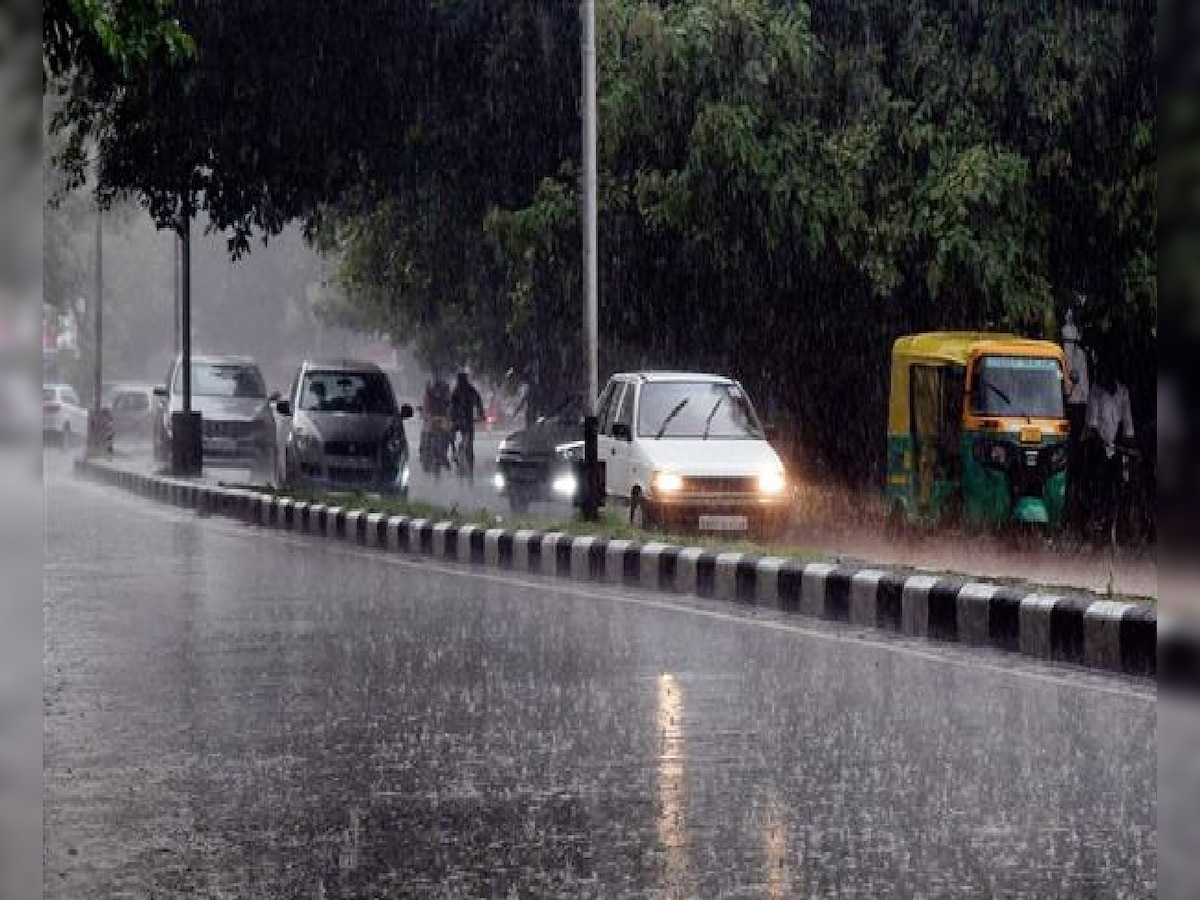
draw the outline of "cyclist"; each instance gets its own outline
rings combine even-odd
[[[473,478],[474,456],[474,439],[475,423],[483,419],[484,411],[481,395],[472,383],[466,371],[460,371],[450,398],[450,409],[453,429],[461,439],[458,452],[461,464],[465,464],[467,476]]]

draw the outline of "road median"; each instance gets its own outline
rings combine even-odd
[[[734,550],[633,539],[626,534],[579,534],[405,515],[278,495],[263,491],[139,473],[97,460],[78,460],[77,474],[162,502],[255,525],[450,562],[666,592],[769,609],[913,637],[985,647],[1063,663],[1158,680],[1160,685],[1193,689],[1200,684],[1200,634],[1192,624],[1162,616],[1156,608],[1086,592],[1047,592],[939,574],[915,573],[868,565],[813,561]]]

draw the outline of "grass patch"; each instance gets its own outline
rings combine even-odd
[[[583,537],[592,536],[643,543],[655,542],[698,547],[710,550],[782,557],[803,562],[828,561],[831,557],[810,549],[778,542],[758,542],[748,539],[737,540],[694,532],[639,529],[630,524],[627,518],[611,510],[602,510],[598,521],[589,522],[576,515],[566,519],[551,521],[499,516],[484,509],[470,510],[454,505],[448,507],[421,501],[409,500],[358,491],[343,492],[300,489],[286,489],[269,486],[225,483],[225,486],[257,491],[281,498],[348,509],[359,509],[384,515],[452,522],[457,525],[476,525],[487,528],[522,529],[546,533],[557,532]]]

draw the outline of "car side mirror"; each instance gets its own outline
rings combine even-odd
[[[168,395],[167,388],[164,386],[155,386],[152,392],[154,397],[160,399],[166,399]]]
[[[632,437],[632,431],[631,426],[627,423],[616,422],[612,426],[612,436],[617,439],[627,441],[631,441]]]
[[[409,404],[403,404],[400,408],[400,418],[403,420],[413,418],[414,414],[414,408]]]
[[[290,402],[287,400],[281,399],[275,402],[275,408],[278,414],[285,417],[290,417],[292,414],[292,408]]]

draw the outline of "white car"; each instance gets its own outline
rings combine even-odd
[[[64,447],[76,440],[85,440],[87,435],[89,413],[82,405],[74,388],[65,384],[52,384],[43,386],[43,431],[44,439],[47,444],[54,443]]]
[[[613,375],[598,402],[600,460],[605,464],[606,493],[616,505],[628,506],[632,524],[642,527],[673,523],[710,531],[775,533],[785,521],[789,491],[785,469],[743,388],[735,380],[710,374],[644,372]]]

